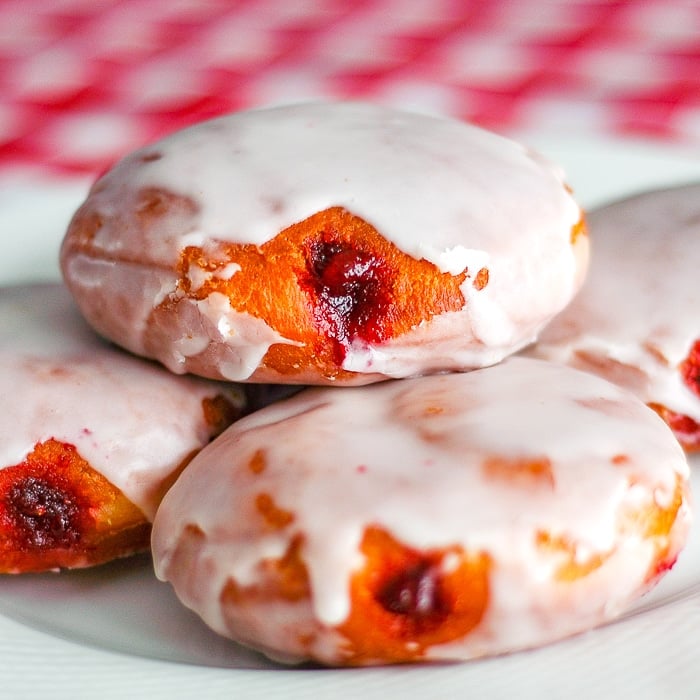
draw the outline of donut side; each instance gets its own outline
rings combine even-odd
[[[469,369],[494,363],[530,342],[549,319],[566,305],[580,284],[588,263],[585,220],[557,170],[521,147],[466,125],[354,104],[330,104],[250,111],[199,125],[129,156],[97,182],[68,229],[61,251],[63,275],[88,321],[102,334],[133,352],[161,360],[171,371],[237,381],[307,384],[360,384],[439,371]]]
[[[605,205],[589,213],[591,241],[595,253],[587,280],[577,297],[544,331],[527,354],[564,363],[602,376],[630,390],[651,407],[669,424],[687,452],[700,450],[700,333],[695,312],[700,302],[695,255],[700,213],[700,185],[690,184],[666,189],[643,192]]]

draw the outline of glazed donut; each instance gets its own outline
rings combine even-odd
[[[152,518],[165,490],[196,451],[227,426],[243,411],[245,398],[239,389],[202,379],[176,377],[157,364],[133,357],[105,343],[83,322],[66,289],[58,284],[3,288],[0,293],[0,390],[7,404],[0,416],[0,573],[20,573],[89,566],[148,549]]]
[[[60,253],[64,277],[86,318],[101,334],[139,355],[157,359],[175,373],[189,372],[217,379],[285,384],[360,384],[439,371],[468,369],[494,363],[532,341],[542,326],[568,303],[581,282],[587,259],[587,239],[581,213],[556,168],[515,143],[463,123],[356,103],[315,103],[242,112],[196,125],[128,156],[98,180],[70,224]]]
[[[697,318],[700,307],[699,260],[695,261],[700,233],[700,183],[661,190],[645,192],[600,208],[590,214],[591,241],[594,253],[589,277],[577,298],[544,332],[529,354],[565,363],[600,375],[632,391],[653,408],[667,421],[687,451],[700,451],[700,325]]]
[[[311,660],[330,665],[364,665],[414,661],[466,659],[540,645],[593,627],[620,614],[633,600],[652,587],[673,564],[686,539],[689,524],[688,467],[684,453],[661,418],[632,395],[593,375],[538,360],[516,357],[491,367],[454,375],[439,375],[344,389],[312,388],[240,420],[199,453],[165,497],[154,522],[152,548],[157,576],[170,582],[179,598],[217,632],[284,662]]]

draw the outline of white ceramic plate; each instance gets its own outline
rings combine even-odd
[[[0,577],[0,697],[60,700],[123,698],[175,699],[180,698],[350,699],[435,698],[465,697],[534,699],[568,697],[624,700],[626,698],[700,698],[700,537],[695,531],[688,547],[663,583],[628,615],[614,624],[539,650],[463,664],[347,670],[287,669],[272,665],[255,654],[217,637],[177,603],[168,586],[154,580],[147,556],[87,571],[20,577]],[[637,190],[700,179],[700,153],[647,144],[591,140],[575,142],[526,134],[519,137],[564,166],[580,201],[588,208]],[[3,242],[0,258],[0,285],[58,278],[56,255],[66,222],[88,188],[86,181],[56,182],[25,173],[0,177],[0,226]],[[3,411],[11,407],[11,397],[3,397]],[[700,463],[697,459],[695,482],[700,481]]]

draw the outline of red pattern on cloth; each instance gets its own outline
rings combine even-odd
[[[697,146],[700,142],[700,4],[695,0],[574,1],[558,0],[69,0],[0,0],[0,166],[36,164],[54,171],[95,173],[137,146],[196,121],[241,108],[317,98],[356,98],[463,118],[502,132],[533,129],[563,133],[597,133],[670,139]]]

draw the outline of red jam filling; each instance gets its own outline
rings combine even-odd
[[[700,398],[700,338],[694,342],[688,357],[680,364],[680,370],[684,383]]]
[[[6,514],[11,522],[11,527],[18,541],[24,546],[38,549],[53,548],[67,548],[79,541],[81,534],[78,524],[80,510],[71,494],[44,479],[29,476],[12,486],[5,498]]]
[[[690,417],[685,415],[668,412],[666,419],[677,438],[686,449],[692,450],[700,449],[700,425]]]
[[[385,261],[366,251],[360,250],[345,242],[331,240],[325,236],[310,245],[307,254],[307,275],[305,287],[313,300],[313,312],[317,325],[324,334],[335,341],[337,359],[342,361],[350,344],[357,339],[369,342],[379,342],[387,337],[387,318],[393,303],[390,294],[390,271]]]
[[[45,554],[50,550],[71,550],[82,547],[85,530],[91,517],[88,498],[73,481],[82,474],[82,465],[74,447],[53,440],[38,444],[22,463],[0,469],[0,552],[9,553],[11,559],[19,553],[41,552]]]
[[[686,415],[677,413],[670,410],[661,404],[651,403],[650,407],[656,411],[669,426],[685,450],[692,452],[700,450],[700,425],[693,419]]]
[[[375,596],[378,603],[390,613],[410,618],[412,633],[423,633],[442,624],[450,612],[450,606],[442,594],[440,577],[435,565],[428,561],[420,561],[407,569],[399,573],[382,586]]]

